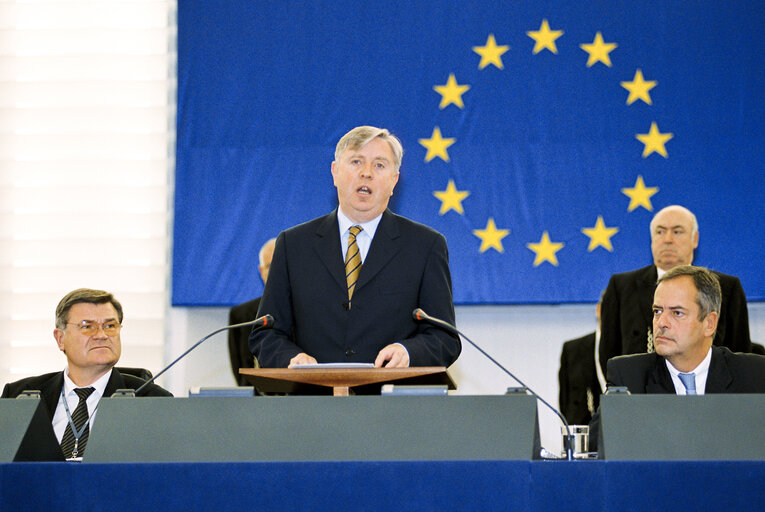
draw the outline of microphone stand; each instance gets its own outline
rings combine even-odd
[[[454,326],[442,320],[432,317],[419,308],[413,311],[413,318],[417,321],[425,321],[445,329],[460,336],[467,341],[482,354],[519,384],[526,389],[538,400],[550,409],[560,418],[566,429],[567,446],[566,447],[566,460],[574,460],[573,453],[573,444],[574,440],[568,423],[564,416],[555,408],[508,370],[480,347]]]
[[[135,392],[136,397],[140,391],[156,380],[160,376],[168,370],[189,353],[202,343],[214,335],[223,331],[252,325],[258,328],[268,327],[268,328],[272,327],[274,321],[272,315],[267,315],[248,322],[226,326],[218,329],[205,336],[197,342],[156,375],[142,384]]]

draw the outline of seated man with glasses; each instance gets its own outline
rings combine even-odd
[[[123,319],[122,307],[112,294],[101,290],[77,289],[66,295],[59,303],[56,310],[55,328],[53,334],[59,349],[66,355],[67,367],[62,371],[23,379],[5,385],[1,398],[14,398],[26,390],[38,390],[50,416],[54,433],[61,446],[64,457],[76,459],[82,457],[100,398],[109,397],[118,389],[138,389],[145,381],[137,377],[114,369],[121,353],[120,333]],[[140,392],[140,396],[173,396],[168,391],[152,383]]]

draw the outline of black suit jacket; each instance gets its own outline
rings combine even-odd
[[[601,391],[595,367],[595,345],[596,333],[593,332],[582,337],[568,341],[563,344],[559,374],[559,405],[562,413],[570,424],[585,425],[589,423],[593,414],[598,407]]]
[[[753,354],[733,353],[726,347],[713,346],[711,359],[704,394],[735,393],[765,393],[765,356]],[[655,353],[621,356],[608,360],[606,381],[609,386],[626,386],[632,394],[674,394],[676,391],[664,358]],[[590,424],[590,446],[597,446],[600,422],[598,410]]]
[[[253,368],[257,366],[249,347],[249,336],[252,330],[251,326],[228,330],[228,346],[232,372],[237,383],[241,386],[249,386],[251,385],[244,376],[239,374],[239,368]],[[237,324],[255,320],[260,302],[260,297],[235,306],[230,309],[229,320],[229,325]]]
[[[46,406],[52,420],[64,383],[63,372],[59,371],[23,379],[6,384],[3,390],[1,398],[15,398],[25,390],[39,390],[41,394],[41,399]],[[104,397],[110,397],[117,389],[138,389],[145,381],[132,375],[121,373],[114,368],[104,392]],[[149,396],[156,397],[160,396],[173,397],[171,393],[157,385],[152,383],[140,392],[139,396]]]
[[[600,359],[601,367],[605,369],[607,360],[616,356],[646,352],[648,333],[652,326],[652,306],[658,273],[654,264],[631,272],[615,274],[611,277],[604,295],[601,310],[601,330]],[[739,279],[733,276],[715,272],[722,288],[722,305],[716,334],[713,343],[719,346],[725,346],[736,352],[751,352],[751,345],[746,297]]]
[[[379,351],[388,344],[401,342],[409,352],[411,366],[450,366],[461,352],[461,344],[456,336],[424,323],[415,323],[411,313],[417,307],[454,325],[454,312],[446,240],[437,231],[386,210],[382,216],[356,284],[350,310],[348,306],[347,289],[337,216],[337,211],[284,231],[277,238],[274,254],[258,315],[272,314],[274,318],[274,329],[255,331],[250,336],[250,348],[262,367],[286,367],[292,357],[303,351],[321,362],[374,362]]]
[[[57,446],[57,442],[52,426],[52,421],[64,383],[63,372],[60,371],[27,378],[6,384],[0,398],[15,398],[25,390],[39,390],[46,414],[34,414],[28,431],[35,432],[33,446],[26,446],[22,443],[23,456],[20,460],[63,460],[63,455]],[[137,377],[113,369],[104,391],[104,397],[109,397],[119,389],[138,389],[145,381]],[[171,393],[157,385],[152,383],[141,391],[138,396],[165,397],[173,397]]]

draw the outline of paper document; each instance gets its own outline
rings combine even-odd
[[[298,369],[325,369],[348,368],[374,368],[374,363],[317,363],[315,364],[298,364],[291,366],[291,368]]]

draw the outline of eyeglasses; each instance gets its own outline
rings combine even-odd
[[[89,336],[96,335],[100,327],[107,336],[114,336],[120,333],[122,325],[116,321],[108,321],[101,324],[97,322],[87,321],[83,321],[80,323],[67,323],[67,325],[73,325],[77,326],[82,334]]]

